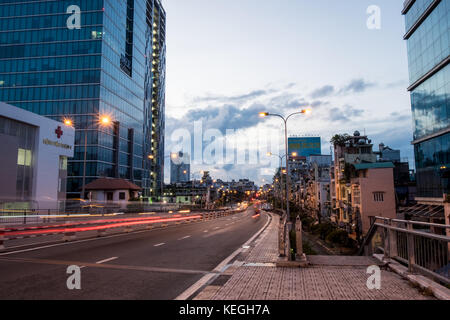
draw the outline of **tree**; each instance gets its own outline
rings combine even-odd
[[[339,146],[344,146],[346,142],[350,139],[350,137],[349,135],[345,133],[346,134],[337,134],[333,136],[330,142],[334,146],[338,145]]]

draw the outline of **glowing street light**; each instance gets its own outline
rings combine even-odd
[[[105,115],[106,116],[101,116],[100,121],[101,124],[104,125],[109,125],[111,121],[110,117]]]

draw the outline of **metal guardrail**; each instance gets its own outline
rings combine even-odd
[[[366,255],[372,255],[375,247],[384,251],[384,256],[398,261],[408,266],[408,270],[412,273],[417,272],[433,278],[446,284],[450,284],[450,236],[446,236],[446,230],[450,229],[450,225],[439,224],[405,220],[382,218],[384,217],[373,217],[372,225],[364,244],[364,250]],[[438,231],[443,234],[437,234]]]
[[[120,217],[111,215],[110,219],[99,219],[83,220],[54,224],[28,226],[24,225],[15,227],[0,227],[0,250],[4,248],[4,241],[61,234],[64,235],[63,240],[68,241],[76,239],[76,234],[82,232],[93,231],[97,231],[99,236],[105,236],[108,229],[124,228],[124,232],[129,232],[133,231],[132,227],[143,226],[150,228],[157,226],[164,227],[170,224],[178,224],[199,221],[206,221],[216,219],[243,211],[241,210],[233,210],[209,212],[197,214],[182,210],[171,215],[159,216],[153,216],[154,213],[141,213],[140,215],[152,214],[152,216],[141,217]]]

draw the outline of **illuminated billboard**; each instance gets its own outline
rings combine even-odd
[[[298,156],[308,157],[311,155],[321,155],[321,137],[292,137],[288,139],[288,144],[289,154],[296,152]]]

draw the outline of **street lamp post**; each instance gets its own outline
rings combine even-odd
[[[278,117],[282,119],[284,123],[285,139],[285,154],[288,155],[288,136],[287,123],[290,118],[295,115],[302,114],[309,114],[311,111],[311,109],[303,109],[303,110],[291,114],[286,117],[283,116],[278,114],[274,114],[266,112],[263,112],[259,113],[260,117],[274,116]],[[286,157],[286,212],[288,221],[292,222],[292,219],[290,215],[289,204],[289,159],[290,158]]]

